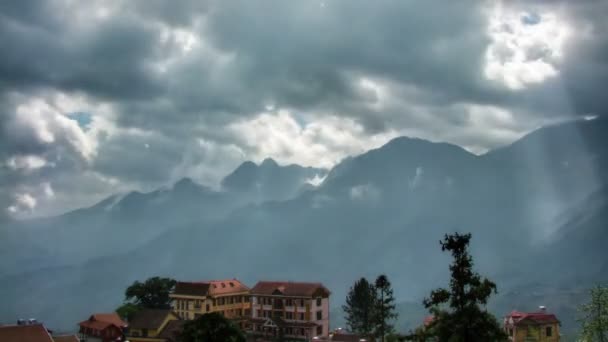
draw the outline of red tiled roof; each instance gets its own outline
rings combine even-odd
[[[426,316],[423,321],[424,326],[429,326],[434,320],[434,316],[432,315],[428,315],[430,316]]]
[[[79,326],[96,330],[101,331],[105,329],[111,325],[113,325],[120,329],[127,327],[127,323],[121,320],[117,313],[98,313],[90,316],[88,320],[80,322]]]
[[[297,296],[310,297],[314,295],[317,291],[321,291],[325,295],[329,296],[331,292],[320,283],[293,282],[269,281],[260,281],[250,290],[251,294],[260,295],[272,295],[278,292],[282,295],[287,296]]]
[[[34,325],[22,325],[0,326],[0,341],[5,342],[54,342],[45,327],[41,324],[36,324]]]
[[[79,325],[80,327],[89,328],[94,330],[101,331],[114,324],[106,322],[96,321],[87,320],[87,321],[80,322]]]
[[[75,335],[64,335],[62,336],[53,336],[52,338],[54,342],[80,342],[79,338]]]
[[[127,323],[122,320],[117,313],[113,312],[115,313],[100,313],[94,314],[89,318],[91,319],[92,318],[97,321],[110,323],[115,325],[118,327],[122,328],[127,326]]]
[[[539,312],[527,313],[516,311],[512,311],[508,316],[507,314],[507,319],[512,318],[514,325],[525,324],[539,324],[560,323],[556,316],[552,314],[544,312]]]
[[[215,280],[209,281],[187,282],[177,282],[173,293],[177,295],[200,296],[214,296],[233,293],[245,292],[250,289],[237,279],[231,279],[229,280]]]

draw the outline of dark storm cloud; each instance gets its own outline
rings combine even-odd
[[[131,18],[118,16],[93,27],[80,27],[70,20],[69,16],[61,16],[63,23],[56,23],[57,19],[55,11],[65,11],[65,9],[52,7],[46,15],[35,15],[25,16],[22,9],[4,12],[0,24],[0,43],[4,49],[0,57],[0,85],[6,90],[24,90],[49,87],[69,91],[79,91],[102,97],[109,97],[119,101],[131,98],[148,98],[162,93],[163,82],[149,65],[161,53],[158,49],[158,31]],[[38,6],[30,6],[39,10]],[[16,18],[9,15],[16,14]]]
[[[292,111],[302,129],[308,122],[323,119],[329,114],[356,121],[362,128],[358,138],[394,131],[407,132],[435,140],[446,140],[482,150],[500,145],[542,123],[569,115],[604,114],[608,101],[603,92],[608,81],[608,4],[594,1],[566,2],[504,2],[505,6],[518,6],[524,14],[516,18],[521,25],[540,26],[546,12],[561,14],[572,30],[557,68],[557,75],[515,90],[484,75],[488,44],[489,3],[474,1],[374,1],[350,0],[304,1],[168,1],[156,0],[79,2],[58,0],[54,1],[7,1],[0,3],[0,173],[16,185],[0,189],[7,197],[0,201],[0,210],[8,205],[17,192],[38,191],[36,185],[43,181],[54,182],[58,198],[78,197],[77,188],[66,180],[73,178],[85,188],[100,190],[104,185],[152,187],[193,172],[213,172],[213,177],[201,174],[199,179],[210,179],[261,149],[260,145],[240,146],[230,124],[254,118],[268,106]],[[16,115],[17,108],[32,99],[51,102],[57,94],[84,97],[85,106],[72,110],[90,113],[96,135],[78,128],[62,117],[73,118],[73,113],[37,114],[45,124]],[[8,158],[42,157],[48,165],[27,171],[8,167]],[[545,44],[538,44],[525,51],[528,60],[552,61],[553,57]],[[489,112],[480,124],[470,107]],[[385,87],[385,94],[366,87],[362,80]],[[498,48],[500,59],[513,58],[513,51]],[[45,130],[56,139],[44,141]],[[103,113],[94,109],[102,105],[109,107]],[[513,116],[504,120],[501,110]],[[207,163],[218,163],[215,172]],[[87,143],[85,151],[77,145]]]

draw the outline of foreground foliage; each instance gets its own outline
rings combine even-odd
[[[342,308],[345,313],[346,323],[349,331],[367,337],[375,337],[384,342],[384,337],[394,332],[394,327],[392,323],[397,317],[395,301],[391,284],[386,275],[380,275],[373,284],[365,278],[358,279],[351,288],[346,299],[346,303]]]
[[[581,333],[581,340],[587,342],[608,342],[608,287],[599,285],[590,290],[590,298],[589,302],[582,304],[579,308],[582,317],[579,320],[582,326]]]
[[[468,251],[471,235],[455,233],[451,235],[446,235],[440,243],[442,250],[450,252],[454,259],[450,266],[451,278],[449,289],[441,288],[432,291],[429,298],[425,299],[423,303],[431,312],[434,318],[424,333],[440,341],[467,342],[474,342],[505,341],[506,337],[497,319],[484,308],[491,294],[497,292],[495,283],[473,271],[473,260]]]
[[[179,342],[245,342],[246,340],[244,333],[234,324],[219,313],[209,313],[199,316],[196,320],[189,321],[185,324],[182,332],[179,336]]]
[[[125,290],[125,302],[116,311],[122,319],[130,320],[139,311],[144,308],[153,309],[170,309],[170,300],[169,296],[177,281],[170,278],[152,277],[143,282],[136,281]]]

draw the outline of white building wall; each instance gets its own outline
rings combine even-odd
[[[317,306],[317,299],[313,297],[311,308],[311,320],[315,323],[323,326],[323,332],[322,336],[329,336],[329,323],[330,319],[329,314],[329,298],[323,298],[320,306]],[[322,311],[322,315],[321,320],[317,320],[317,313],[320,309]]]

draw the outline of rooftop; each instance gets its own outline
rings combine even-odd
[[[144,309],[136,313],[133,318],[129,323],[129,327],[133,329],[150,329],[155,330],[159,329],[165,320],[172,312],[171,310],[167,309]]]
[[[278,295],[300,297],[311,297],[314,295],[329,296],[330,292],[323,284],[319,283],[298,282],[282,281],[260,281],[250,290],[251,294],[260,295]]]
[[[53,342],[53,340],[45,327],[41,324],[33,324],[31,325],[16,325],[0,326],[0,341],[7,342]]]
[[[528,313],[516,311],[515,310],[505,317],[507,320],[512,319],[514,325],[540,324],[555,323],[561,323],[554,314],[548,313],[544,311]]]
[[[185,282],[177,282],[173,294],[177,295],[198,296],[215,296],[234,293],[246,292],[250,289],[237,279],[231,279],[229,280],[215,280],[207,281]]]

